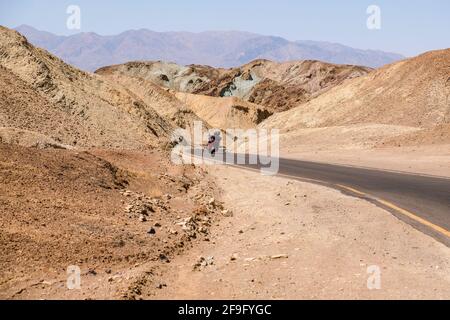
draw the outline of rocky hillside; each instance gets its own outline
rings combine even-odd
[[[0,26],[0,92],[1,98],[0,127],[11,127],[21,130],[25,130],[45,135],[59,143],[73,146],[88,147],[102,147],[140,149],[157,146],[166,141],[172,130],[172,126],[159,115],[152,106],[137,97],[121,85],[108,81],[102,77],[84,72],[70,66],[49,53],[30,44],[27,39],[15,31]]]
[[[132,62],[121,65],[112,66],[99,69],[96,73],[101,74],[119,74],[139,78],[150,81],[166,88],[181,92],[205,95],[216,97],[234,97],[263,106],[271,112],[285,111],[304,103],[349,79],[362,76],[370,72],[369,68],[347,65],[336,65],[315,61],[301,61],[285,63],[277,63],[266,60],[257,60],[238,68],[226,69],[218,69],[206,66],[191,65],[187,66],[181,66],[173,63],[161,62]]]
[[[149,270],[158,271],[175,257],[199,242],[209,241],[210,227],[223,216],[230,214],[217,199],[216,186],[201,167],[175,165],[165,151],[175,126],[188,125],[196,116],[172,94],[155,85],[86,73],[70,66],[47,52],[30,44],[25,37],[14,31],[0,27],[0,250],[0,299],[137,299],[141,294],[141,287],[151,283],[155,291],[160,283]],[[82,290],[66,290],[67,267],[77,265],[82,271]]]
[[[137,77],[105,71],[100,75],[109,81],[119,84],[126,88],[136,98],[141,100],[148,105],[152,106],[157,112],[163,118],[169,123],[176,127],[185,128],[192,128],[194,121],[205,121],[194,113],[193,109],[190,108],[177,99],[169,89],[162,88],[150,81]]]
[[[439,142],[450,142],[449,126],[450,122],[450,49],[434,51],[384,67],[367,75],[344,83],[332,89],[307,103],[288,111],[274,115],[260,126],[278,128],[292,141],[301,136],[302,131],[309,128],[341,127],[345,131],[348,126],[366,124],[379,124],[380,133],[391,125],[403,128],[404,134],[398,133],[389,137],[384,141],[379,142],[379,145],[417,144]]]
[[[287,112],[276,115],[267,121],[267,126],[276,126],[286,129],[302,127],[318,127],[364,123],[373,123],[402,125],[416,127],[430,127],[450,122],[450,49],[438,51],[434,51],[379,69],[363,77],[349,81],[340,86],[334,88],[306,104]]]
[[[221,98],[201,95],[178,92],[174,94],[181,101],[206,122],[214,128],[224,130],[237,128],[242,129],[247,129],[254,128],[263,121],[272,115],[272,113],[263,107],[240,99],[236,97],[225,97]]]

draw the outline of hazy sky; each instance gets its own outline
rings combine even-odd
[[[59,34],[69,34],[74,33],[66,27],[67,14],[66,10],[69,5],[79,5],[81,13],[81,32],[96,32],[100,34],[116,34],[129,29],[147,28],[156,31],[190,31],[197,32],[209,30],[238,30],[280,36],[290,40],[318,40],[336,42],[364,49],[368,48],[396,52],[411,56],[429,50],[450,47],[450,0],[347,0],[343,1],[319,0],[314,1],[288,0],[229,0],[225,1],[201,0],[170,0],[158,1],[130,0],[126,1],[110,0],[14,0],[0,0],[0,24],[11,27],[27,24],[39,29]],[[378,5],[381,10],[381,30],[369,30],[365,24],[368,17],[366,10],[369,5]]]

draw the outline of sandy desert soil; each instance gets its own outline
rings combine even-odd
[[[144,293],[148,299],[358,299],[431,299],[450,299],[450,249],[395,218],[387,212],[365,201],[349,197],[331,189],[281,178],[265,177],[257,173],[233,168],[215,167],[209,169],[217,179],[225,204],[233,210],[233,217],[221,221],[215,228],[210,242],[201,244],[185,255],[174,260],[166,269],[164,280],[167,286],[158,290],[149,290]],[[368,266],[378,266],[381,271],[381,290],[371,290],[367,289]]]
[[[91,150],[87,152],[73,150],[28,148],[0,143],[0,203],[2,213],[0,217],[0,245],[2,252],[0,263],[0,299],[133,299],[139,296],[139,282],[151,282],[147,278],[149,271],[167,263],[176,255],[193,246],[195,242],[207,239],[211,222],[221,217],[219,201],[211,204],[210,200],[214,195],[214,185],[201,169],[187,166],[174,166],[159,152],[137,152],[129,151]],[[80,266],[81,272],[81,290],[67,290],[67,268],[72,265]]]

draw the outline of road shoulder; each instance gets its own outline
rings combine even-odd
[[[266,177],[257,173],[228,167],[210,167],[210,171],[222,190],[222,199],[227,207],[233,211],[233,217],[225,219],[215,226],[209,242],[204,242],[184,255],[174,260],[163,274],[166,287],[149,293],[148,298],[191,299],[352,299],[450,299],[450,249],[399,220],[386,211],[366,201],[348,196],[329,188],[277,177]],[[367,284],[374,268],[378,268],[381,276],[380,289],[369,290]]]

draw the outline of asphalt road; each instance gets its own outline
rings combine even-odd
[[[402,172],[314,162],[280,158],[278,175],[335,188],[347,194],[367,200],[387,210],[403,221],[450,247],[450,178],[416,174]],[[259,170],[263,167],[271,167],[263,164],[249,165],[249,155],[243,156],[245,165],[237,164],[237,156],[235,155],[233,160],[227,163],[246,169]],[[215,155],[214,160],[220,163],[224,162],[226,153]],[[198,150],[198,155],[202,154],[202,150]]]
[[[407,173],[355,167],[286,159],[279,159],[279,175],[286,175],[292,178],[324,185],[340,190],[345,193],[368,200],[389,211],[397,217],[448,246],[450,246],[450,179],[441,177],[411,174]],[[259,169],[260,165],[245,165],[246,168]]]

